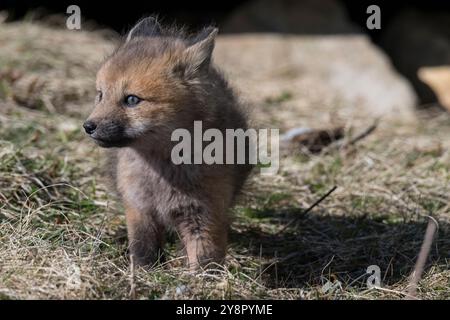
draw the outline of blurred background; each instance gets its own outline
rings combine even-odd
[[[395,68],[413,87],[419,105],[425,107],[437,104],[450,108],[450,100],[448,86],[449,70],[445,68],[450,62],[449,44],[450,32],[450,2],[442,0],[385,1],[317,0],[282,0],[278,1],[258,0],[238,0],[206,2],[162,0],[147,2],[135,1],[109,3],[105,1],[76,1],[81,9],[84,29],[109,28],[121,34],[125,32],[140,18],[146,15],[157,13],[167,23],[177,22],[184,25],[191,30],[195,30],[206,24],[214,24],[219,26],[222,34],[267,33],[302,35],[347,35],[358,34],[370,40],[376,48],[387,55]],[[6,22],[19,21],[23,19],[31,19],[50,25],[63,27],[66,9],[73,2],[67,1],[25,0],[3,0],[0,4],[0,9],[7,12]],[[374,4],[381,8],[381,28],[369,30],[366,25],[369,15],[365,9]],[[343,41],[341,46],[348,46]],[[443,79],[448,85],[442,84]]]

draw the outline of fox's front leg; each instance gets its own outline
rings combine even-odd
[[[160,259],[164,242],[164,228],[151,214],[137,210],[134,207],[126,206],[126,216],[130,255],[133,255],[134,262],[138,265],[143,266],[152,266]]]
[[[227,243],[228,223],[227,219],[221,214],[214,214],[202,207],[191,206],[193,207],[181,208],[175,211],[173,217],[178,232],[185,247],[189,263],[191,270],[195,270],[212,262],[218,263],[222,263],[225,256]]]

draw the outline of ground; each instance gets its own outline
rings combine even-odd
[[[0,25],[0,187],[0,299],[163,299],[167,298],[226,299],[400,299],[405,297],[405,289],[421,246],[429,216],[437,220],[439,227],[416,297],[423,299],[450,299],[450,221],[449,208],[450,186],[450,117],[445,113],[432,114],[417,111],[413,118],[394,115],[383,118],[375,132],[348,148],[329,148],[318,154],[302,153],[283,157],[278,175],[265,177],[256,173],[249,181],[237,206],[232,209],[233,221],[230,233],[229,252],[224,266],[194,274],[185,269],[176,239],[166,247],[167,261],[149,271],[131,267],[127,254],[126,226],[122,207],[101,177],[102,151],[86,138],[80,127],[91,107],[95,90],[93,83],[98,62],[113,46],[108,33],[71,33],[27,23]],[[280,92],[261,97],[265,102],[255,108],[259,118],[278,126],[286,118],[302,117],[302,122],[317,126],[323,125],[312,112],[295,111],[296,92]],[[368,289],[366,268],[376,264],[381,270],[381,288]],[[338,188],[308,214],[302,212],[334,186]],[[344,122],[348,137],[369,121]],[[266,116],[277,110],[289,110],[290,114],[274,120]],[[341,282],[334,290],[323,290],[326,281]]]

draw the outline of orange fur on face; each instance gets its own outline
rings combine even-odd
[[[162,127],[170,127],[172,130],[183,125],[179,120],[191,119],[197,112],[189,106],[194,102],[191,93],[183,80],[178,77],[176,68],[183,63],[184,46],[180,43],[175,42],[170,49],[160,54],[155,53],[156,49],[150,49],[144,50],[140,49],[143,45],[149,48],[156,46],[151,39],[141,40],[149,43],[143,44],[130,43],[121,48],[102,66],[97,75],[97,90],[102,92],[103,98],[97,105],[89,118],[95,121],[111,118],[119,119],[126,126],[125,131],[130,137],[135,138],[145,134],[150,128],[156,130]],[[123,100],[128,95],[134,95],[142,99],[138,105],[130,108],[123,105]],[[180,114],[185,116],[177,118]]]

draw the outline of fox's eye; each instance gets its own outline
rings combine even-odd
[[[102,91],[98,90],[97,93],[96,99],[98,103],[99,102],[101,101],[103,96]]]
[[[136,106],[141,100],[140,98],[134,95],[129,95],[125,97],[125,104],[130,107]]]

